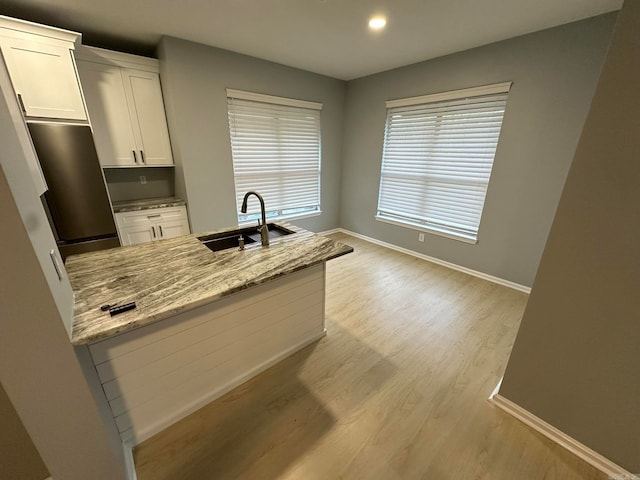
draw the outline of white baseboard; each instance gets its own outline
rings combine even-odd
[[[316,234],[319,235],[324,236],[342,232],[345,231],[339,228],[335,228],[330,230],[319,232]]]
[[[125,461],[126,473],[128,480],[137,480],[137,475],[134,461],[133,452],[134,444],[127,442],[122,443]]]
[[[494,391],[489,401],[505,412],[514,417],[549,439],[577,456],[608,476],[612,480],[639,480],[640,476],[635,475],[561,431],[520,406],[502,396]]]
[[[498,395],[502,382],[504,377],[501,377],[498,383],[489,397],[489,400],[493,400],[493,398],[497,395]]]
[[[513,289],[525,293],[529,294],[532,288],[497,277],[462,266],[404,248],[344,229],[338,228],[324,232],[318,234],[321,235],[326,235],[334,233],[343,233],[369,242],[390,249],[403,253],[458,271]]]

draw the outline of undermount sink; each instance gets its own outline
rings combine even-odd
[[[223,232],[197,237],[206,247],[213,251],[219,251],[234,248],[239,248],[241,237],[246,245],[256,243],[261,241],[260,233],[257,227],[247,227],[229,231]],[[275,238],[288,235],[294,232],[286,228],[272,223],[267,223],[269,239]]]
[[[235,247],[239,247],[239,240],[242,236],[245,245],[255,243],[256,240],[243,233],[238,233],[226,236],[218,238],[214,238],[205,240],[202,238],[198,238],[202,243],[212,251],[219,251]]]

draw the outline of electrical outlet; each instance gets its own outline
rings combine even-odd
[[[146,176],[142,175],[140,177],[139,175],[140,184],[145,185],[147,182]]]
[[[419,242],[424,242],[425,238],[425,234],[423,233],[419,233],[419,237],[418,238]]]

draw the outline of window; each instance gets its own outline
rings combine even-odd
[[[320,213],[320,116],[321,104],[227,89],[229,125],[233,159],[237,207],[239,212],[245,192],[255,190],[263,196],[269,219],[281,219]],[[238,214],[238,222],[243,223],[260,217],[259,202],[250,201],[247,214]]]
[[[387,102],[387,114],[377,215],[379,220],[417,228],[471,243],[476,243],[483,206],[502,123],[510,83],[501,84],[391,101]]]

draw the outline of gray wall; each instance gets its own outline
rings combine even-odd
[[[346,108],[342,178],[341,227],[352,231],[527,286],[532,284],[567,173],[600,71],[615,19],[615,14],[602,16],[355,80],[348,83]],[[425,243],[418,243],[418,233],[414,230],[375,221],[387,100],[495,83],[513,81],[488,191],[477,245],[471,245],[427,233]]]
[[[319,102],[323,103],[322,120],[322,154],[321,203],[322,215],[293,222],[301,227],[316,231],[339,227],[341,155],[345,85],[342,81],[219,49],[165,36],[159,46],[161,77],[176,167],[176,195],[187,199],[192,229],[196,232],[235,225],[237,220],[232,159],[227,114],[226,88]]]
[[[25,428],[8,398],[4,389],[0,383],[0,425],[2,425],[2,433],[0,437],[0,471],[5,479],[33,480],[43,480],[50,476],[48,471]]]
[[[566,183],[532,291],[499,393],[632,472],[640,472],[640,295],[640,258],[638,251],[640,232],[640,103],[640,2],[627,0],[620,15],[612,45]]]
[[[173,167],[154,167],[152,168],[110,168],[104,170],[110,197],[112,202],[162,197],[174,196],[175,189],[174,184],[175,171]],[[141,174],[146,177],[146,184],[141,184],[140,179]]]

